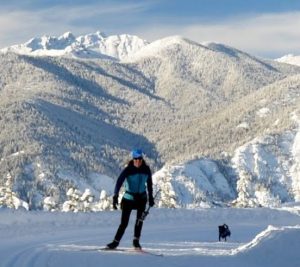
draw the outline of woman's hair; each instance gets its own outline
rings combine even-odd
[[[133,161],[133,159],[132,159],[128,161],[127,166],[134,166]],[[144,158],[142,160],[142,165],[140,166],[146,165],[147,167],[147,164]]]

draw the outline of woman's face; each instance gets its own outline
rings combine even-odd
[[[142,162],[143,158],[141,157],[137,158],[133,158],[133,165],[137,168],[139,168],[142,164]]]

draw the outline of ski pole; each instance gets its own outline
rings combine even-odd
[[[148,208],[146,209],[138,220],[137,226],[138,225],[144,221],[149,213],[149,211],[151,207],[152,206],[148,206]],[[156,199],[158,195],[161,190],[159,189],[156,193],[154,197],[154,201]]]

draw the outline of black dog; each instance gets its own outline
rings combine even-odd
[[[222,238],[225,239],[226,242],[227,240],[226,241],[227,236],[230,237],[231,233],[229,229],[228,225],[224,224],[220,226],[218,226],[219,232],[219,240],[220,242]]]

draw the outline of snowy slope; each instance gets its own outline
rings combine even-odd
[[[141,243],[145,250],[155,253],[163,253],[164,257],[159,257],[134,253],[124,253],[102,252],[96,251],[111,240],[119,223],[120,211],[110,211],[98,213],[62,213],[28,212],[5,210],[0,210],[0,267],[39,267],[43,266],[54,267],[60,267],[71,266],[75,267],[90,266],[129,266],[133,265],[147,267],[160,266],[165,267],[174,266],[183,267],[187,266],[254,267],[294,267],[298,266],[300,259],[299,251],[300,247],[299,243],[300,233],[299,216],[285,211],[266,209],[226,209],[222,208],[190,210],[182,209],[159,209],[153,208],[144,225]],[[226,222],[233,233],[227,242],[218,242],[217,226]],[[123,248],[131,248],[134,217],[135,213],[133,213],[130,223],[120,245]]]
[[[214,160],[206,159],[189,161],[181,165],[167,165],[153,175],[153,180],[156,187],[161,190],[161,198],[159,206],[168,207],[185,207],[189,208],[215,206],[217,203],[226,202],[235,198],[235,192],[229,180],[223,175],[225,175]]]
[[[292,177],[293,177],[292,182],[292,188],[294,195],[295,201],[300,201],[300,131],[298,131],[295,136],[294,142],[291,151],[293,156],[294,162],[293,160],[293,165],[290,172]],[[299,125],[300,123],[299,119],[296,115],[294,118]]]
[[[13,52],[24,55],[39,56],[52,56],[56,57],[63,56],[68,56],[78,58],[108,58],[116,60],[120,60],[125,59],[133,53],[134,53],[149,43],[136,36],[126,34],[107,36],[100,32],[93,33],[77,37],[77,39],[71,32],[67,32],[59,37],[51,36],[45,36],[33,38],[26,43],[5,48],[0,50],[2,53]]]
[[[300,184],[299,179],[299,155],[300,151],[299,140],[299,129],[292,131],[288,131],[280,135],[266,135],[262,137],[258,137],[237,149],[232,160],[232,166],[236,173],[238,178],[237,185],[237,190],[238,196],[234,203],[239,206],[277,206],[285,202],[299,201]]]

